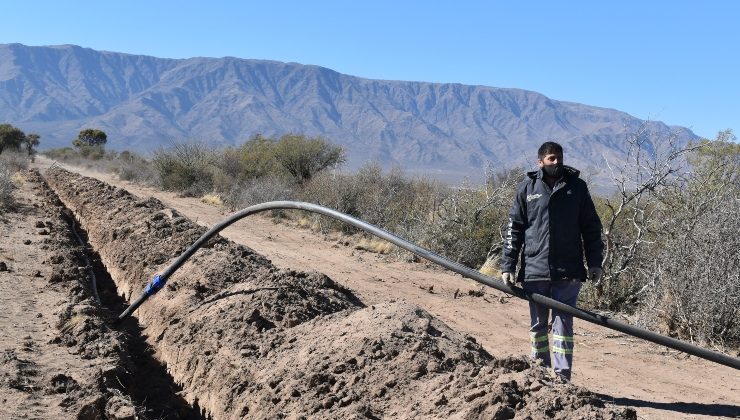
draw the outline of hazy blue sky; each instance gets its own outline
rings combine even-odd
[[[215,1],[207,2],[157,0],[93,1],[0,1],[3,13],[0,43],[16,42],[28,45],[74,44],[95,49],[172,58],[233,56],[320,65],[350,75],[379,79],[448,82],[534,90],[554,99],[622,110],[638,117],[691,128],[699,135],[714,138],[719,130],[731,128],[740,135],[740,86],[738,65],[740,48],[740,3],[731,0],[677,1],[400,1]]]

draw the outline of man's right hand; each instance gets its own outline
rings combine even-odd
[[[513,273],[504,272],[506,273],[502,273],[502,278],[505,284],[509,286],[509,287],[513,287],[515,284],[515,279]]]

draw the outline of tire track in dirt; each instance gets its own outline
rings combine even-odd
[[[544,413],[555,418],[635,418],[633,410],[605,408],[604,403],[584,389],[554,382],[543,368],[533,367],[523,358],[496,359],[485,351],[473,338],[457,332],[415,305],[391,300],[366,307],[353,293],[322,274],[277,269],[266,259],[247,248],[221,238],[213,240],[178,271],[163,290],[137,311],[145,336],[188,399],[214,418],[348,417],[355,418],[408,417],[441,418],[504,418],[540,416]],[[127,296],[138,296],[148,280],[206,231],[154,199],[141,199],[96,180],[56,169],[47,172],[46,177],[69,208],[73,209],[120,291]]]

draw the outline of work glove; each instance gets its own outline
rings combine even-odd
[[[513,287],[515,283],[515,279],[513,273],[504,272],[506,273],[502,273],[502,279],[506,285],[510,286],[508,287]]]
[[[598,282],[602,276],[603,272],[602,268],[596,267],[589,267],[587,276],[590,281]]]

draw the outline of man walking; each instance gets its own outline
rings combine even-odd
[[[579,171],[563,164],[563,147],[554,142],[546,142],[538,149],[538,171],[528,172],[526,180],[519,184],[511,211],[507,235],[504,242],[501,266],[503,280],[510,286],[514,286],[517,263],[521,261],[516,281],[522,281],[524,290],[546,296],[572,306],[576,304],[582,281],[586,279],[598,280],[602,273],[603,243],[601,237],[602,226],[585,182],[579,178]],[[574,342],[572,315],[552,309],[554,372],[569,382],[571,375]],[[530,333],[533,359],[542,359],[545,366],[551,366],[550,351],[548,335],[550,309],[545,306],[529,301],[531,323]],[[584,253],[588,269],[584,268]]]

